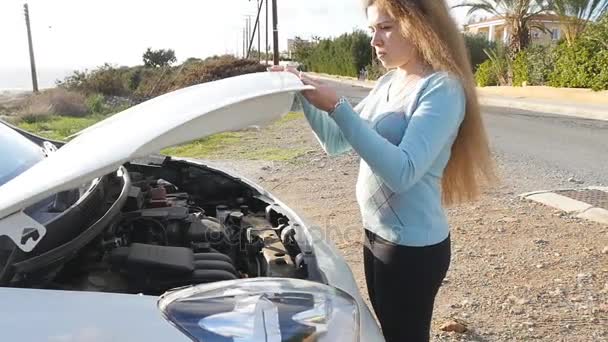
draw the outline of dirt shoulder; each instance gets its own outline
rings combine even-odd
[[[482,200],[448,209],[453,245],[452,266],[437,299],[432,332],[434,341],[608,341],[608,227],[572,217],[535,203],[519,200],[509,185],[510,179],[519,175],[503,175],[502,187],[486,190]],[[354,153],[330,158],[323,153],[301,114],[277,125],[273,125],[255,133],[255,139],[246,139],[246,144],[231,144],[222,149],[213,157],[214,163],[234,169],[260,184],[317,225],[324,227],[353,270],[361,292],[367,301],[362,260],[360,216],[354,194],[359,160]],[[302,151],[289,161],[275,161],[258,158],[242,160],[243,150],[283,149]],[[463,334],[441,332],[438,327],[449,320],[455,320],[466,325],[470,330]]]

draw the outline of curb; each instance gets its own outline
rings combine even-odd
[[[524,102],[509,98],[499,98],[491,96],[479,96],[479,101],[482,106],[488,106],[519,109],[536,112],[553,114],[595,120],[608,121],[608,110],[600,108],[602,106],[595,106],[583,105],[579,106],[575,105],[564,105],[554,104],[536,103],[529,101]]]
[[[363,81],[348,77],[342,76],[338,77],[325,74],[322,74],[311,72],[306,73],[312,75],[315,77],[320,79],[338,82],[351,85],[372,89],[375,85],[377,81]]]
[[[563,116],[573,117],[596,120],[608,121],[608,110],[602,106],[584,105],[570,104],[566,105],[560,104],[556,104],[536,103],[532,101],[520,101],[516,98],[502,98],[494,96],[489,96],[477,95],[481,106],[486,106],[497,107],[532,111],[533,112],[553,114]],[[372,89],[376,82],[374,81],[363,81],[348,77],[342,76],[338,77],[330,75],[310,72],[310,74],[319,79],[334,81],[346,84]]]
[[[601,208],[594,207],[590,204],[573,199],[550,191],[536,191],[534,192],[524,193],[519,195],[520,198],[540,203],[560,210],[577,217],[599,223],[608,225],[608,210]],[[589,187],[585,189],[577,189],[580,190],[598,190],[608,192],[608,187]]]

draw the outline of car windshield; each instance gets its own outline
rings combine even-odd
[[[4,124],[0,124],[0,154],[1,158],[0,169],[0,186],[4,184],[32,166],[41,160],[45,157],[43,150],[37,145]]]

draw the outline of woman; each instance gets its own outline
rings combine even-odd
[[[450,241],[449,226],[442,206],[473,199],[478,195],[480,185],[495,178],[492,160],[478,107],[472,73],[462,37],[451,17],[444,1],[406,0],[363,0],[372,36],[371,44],[384,67],[391,70],[381,77],[369,95],[353,109],[346,99],[338,97],[333,89],[300,73],[302,81],[317,88],[299,94],[306,117],[324,150],[331,155],[354,149],[361,158],[356,191],[364,228],[364,265],[369,296],[387,341],[428,341],[435,297],[450,265]]]

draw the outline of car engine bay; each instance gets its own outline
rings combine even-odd
[[[7,286],[159,295],[169,289],[189,285],[242,278],[263,277],[309,278],[311,253],[303,253],[296,241],[296,224],[279,212],[254,188],[236,178],[215,169],[185,161],[159,157],[151,161],[126,163],[124,171],[107,175],[78,196],[74,192],[62,193],[30,210],[31,216],[40,218],[52,211],[61,215],[52,218],[47,234],[36,249],[30,253],[13,251],[0,274],[0,286]]]

